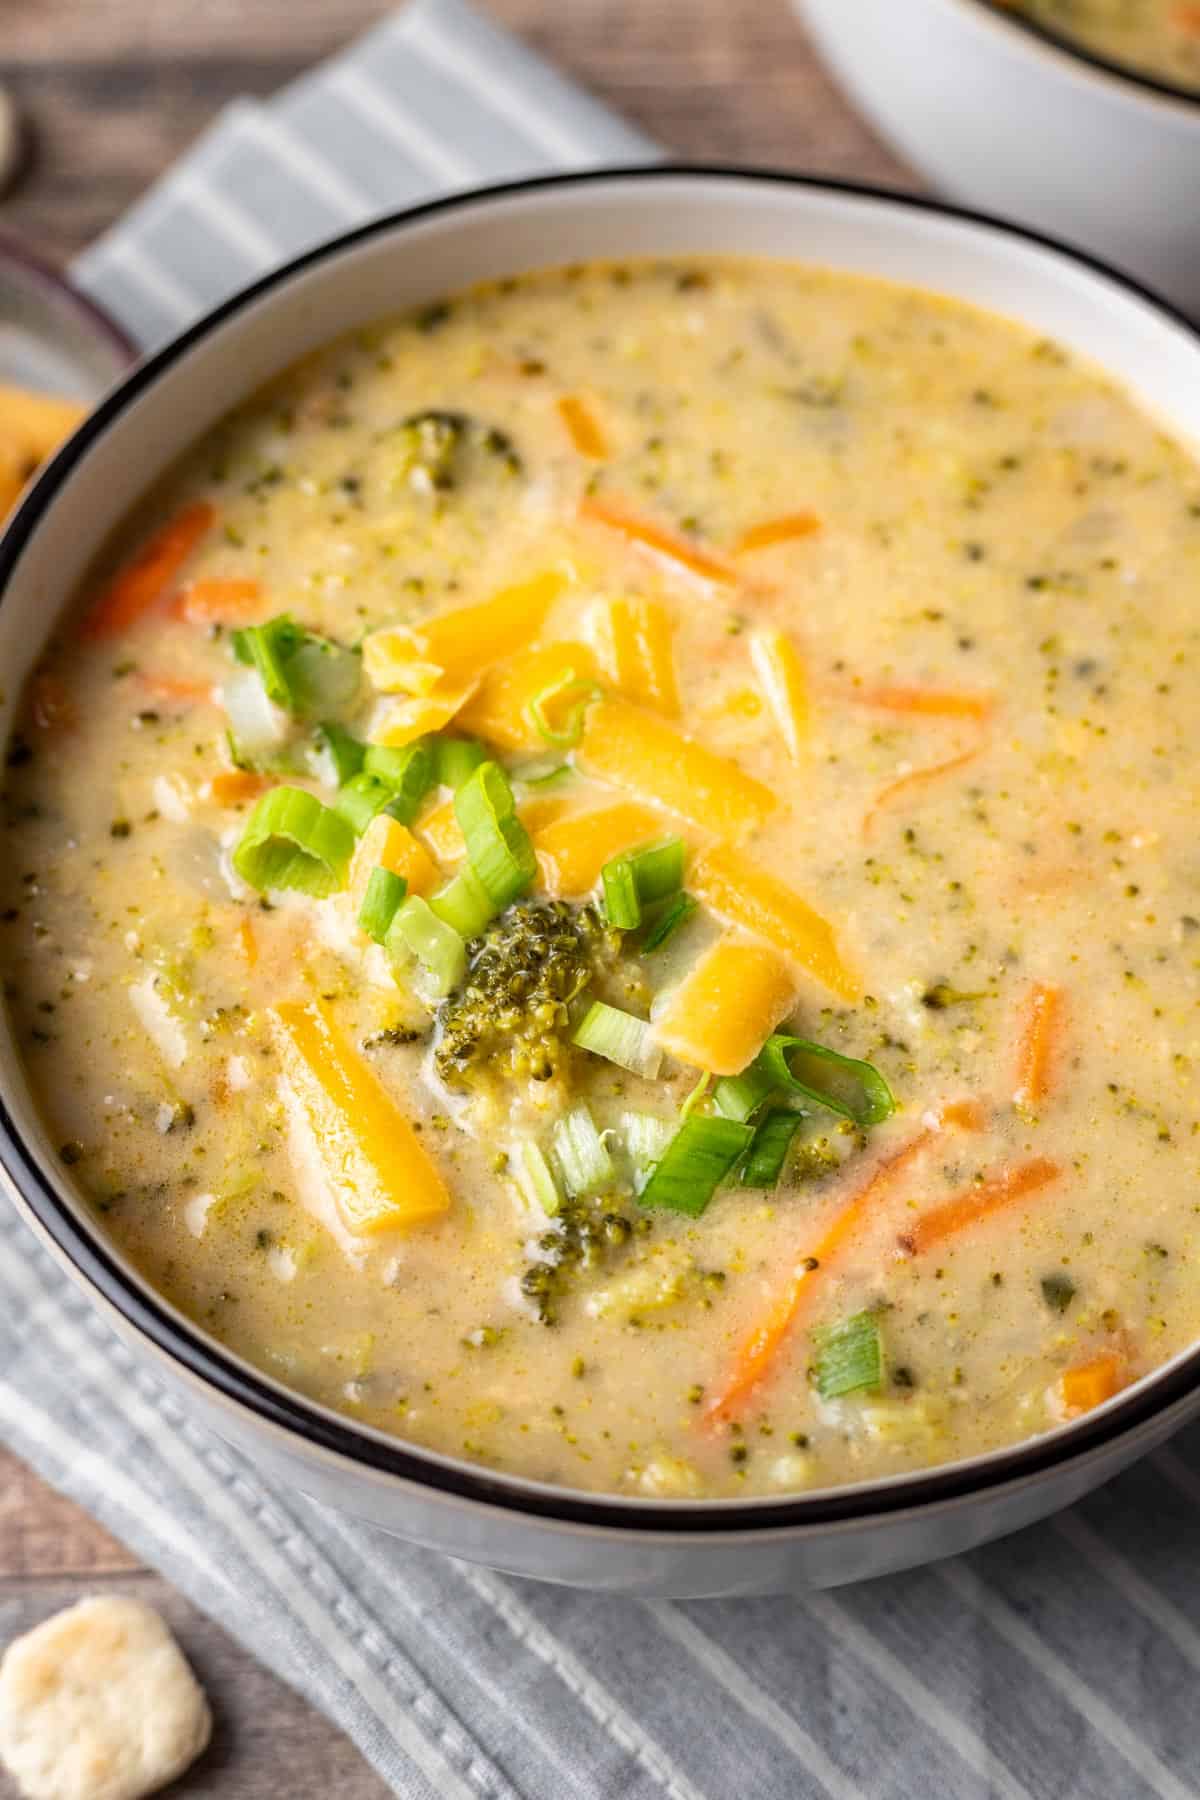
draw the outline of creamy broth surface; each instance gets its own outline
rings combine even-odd
[[[1200,7],[1188,0],[998,0],[1010,10],[1021,13],[1067,40],[1132,70],[1177,87],[1200,93]]]
[[[1101,1401],[1198,1337],[1200,873],[1192,826],[1200,773],[1200,472],[1097,370],[1013,324],[929,294],[784,264],[706,260],[572,268],[481,289],[335,344],[291,371],[212,434],[145,507],[48,648],[9,753],[3,944],[9,1005],[43,1117],[104,1231],[203,1329],[301,1393],[410,1441],[555,1484],[670,1498],[778,1493],[897,1473],[1019,1441]],[[487,931],[489,1039],[456,989],[433,1000],[428,969],[371,941],[355,918],[387,814],[359,830],[348,892],[255,891],[233,860],[264,795],[289,786],[333,809],[340,776],[310,704],[270,713],[279,744],[247,753],[246,696],[262,667],[236,660],[234,633],[284,615],[334,644],[316,677],[342,730],[357,744],[424,730],[477,739],[508,777],[537,880]],[[728,1117],[703,1048],[688,1054],[684,996],[708,956],[725,957],[728,977],[694,1032],[746,1061],[781,1032],[871,1065],[865,1077],[816,1055],[741,1124],[745,1138],[785,1108],[801,1112],[776,1185],[743,1186],[736,1161],[695,1217],[661,1203],[664,1144],[689,1120]],[[563,823],[619,805],[640,809],[608,854],[678,834],[696,910],[659,950],[642,948],[673,899],[648,901],[638,929],[607,923],[604,892],[570,892]],[[463,863],[454,799],[443,783],[410,808],[410,892],[433,897]],[[594,999],[649,1024],[644,1075],[569,1042]],[[572,1198],[555,1128],[586,1105],[608,1172]],[[426,666],[434,621],[502,596],[466,634],[476,667]],[[354,1213],[380,1182],[442,1195],[417,1222]],[[542,648],[546,674],[504,723],[503,676]],[[312,1085],[322,1033],[359,1086]],[[572,840],[593,884],[599,854],[586,826]],[[386,643],[402,684],[376,694]],[[643,635],[623,659],[616,631],[632,615]]]

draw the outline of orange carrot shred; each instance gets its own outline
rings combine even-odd
[[[821,521],[813,514],[806,511],[762,521],[749,527],[740,535],[734,546],[735,554],[743,554],[812,535],[821,530]]]
[[[1182,32],[1200,36],[1200,5],[1184,3],[1176,7],[1173,16],[1173,22],[1176,28]]]
[[[1018,1051],[1017,1080],[1013,1102],[1019,1107],[1034,1107],[1047,1097],[1053,1077],[1055,1056],[1063,1019],[1063,997],[1061,989],[1037,981],[1029,992],[1025,1022]]]
[[[827,1271],[830,1263],[884,1193],[939,1136],[938,1127],[926,1127],[879,1162],[863,1184],[846,1201],[811,1252],[798,1262],[769,1312],[742,1343],[729,1375],[706,1404],[701,1418],[711,1427],[738,1415],[769,1376],[772,1365],[795,1326],[816,1275]]]
[[[1085,1362],[1063,1371],[1058,1384],[1063,1410],[1067,1417],[1075,1417],[1100,1405],[1114,1395],[1124,1383],[1124,1361],[1115,1353],[1110,1351],[1101,1353]]]
[[[256,965],[259,953],[256,935],[251,921],[243,917],[237,928],[238,947],[248,967],[252,968]]]
[[[939,1117],[942,1126],[954,1125],[970,1130],[983,1130],[987,1122],[987,1110],[979,1101],[967,1098],[957,1101],[948,1103],[941,1109]]]
[[[986,719],[994,709],[994,699],[990,695],[950,690],[939,690],[905,686],[883,685],[851,691],[850,698],[856,703],[880,709],[917,716]]]
[[[126,630],[161,601],[195,548],[213,525],[216,514],[210,503],[199,501],[186,506],[151,537],[132,560],[122,568],[100,592],[82,626],[82,636],[95,639],[116,635]]]
[[[609,456],[609,447],[603,430],[588,402],[580,395],[563,395],[557,403],[558,411],[577,452],[591,460],[604,461]]]
[[[735,586],[739,579],[738,572],[728,560],[687,540],[668,528],[639,515],[622,502],[595,496],[587,496],[580,502],[579,514],[582,519],[606,526],[639,547],[646,549],[711,582]]]
[[[139,673],[138,679],[142,686],[155,698],[182,703],[204,703],[213,700],[213,687],[211,683],[163,674]]]
[[[220,771],[212,777],[207,786],[208,797],[216,804],[224,806],[238,805],[261,794],[271,783],[267,777],[249,770],[233,769]]]
[[[251,578],[211,578],[194,582],[182,590],[171,606],[172,615],[192,623],[207,624],[243,619],[247,614],[257,610],[262,598],[260,583]]]
[[[1006,1208],[1052,1182],[1061,1174],[1061,1166],[1046,1158],[1039,1157],[1005,1170],[977,1184],[926,1213],[900,1235],[900,1248],[907,1255],[917,1255],[996,1212]]]
[[[918,791],[928,783],[955,772],[971,763],[981,753],[982,745],[976,747],[946,761],[916,770],[902,777],[880,792],[865,817],[863,827],[863,836],[870,836],[880,812],[905,793]]]

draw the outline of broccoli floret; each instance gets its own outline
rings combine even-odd
[[[425,491],[446,492],[457,486],[467,458],[473,453],[481,453],[510,475],[520,475],[523,466],[521,458],[510,438],[498,428],[485,425],[462,413],[442,410],[429,410],[409,416],[398,428],[403,454],[403,471],[412,486]]]
[[[540,1324],[549,1325],[557,1323],[563,1301],[578,1275],[607,1265],[630,1245],[635,1236],[646,1235],[652,1228],[650,1220],[644,1216],[631,1217],[628,1196],[610,1193],[593,1199],[567,1199],[552,1227],[538,1239],[535,1258],[526,1268],[520,1282],[522,1294],[534,1306]]]
[[[523,901],[508,909],[468,946],[468,973],[463,987],[443,1004],[438,1016],[434,1055],[435,1070],[449,1088],[464,1089],[483,1072],[542,1082],[553,1079],[569,1049],[571,1003],[616,959],[621,937],[603,922],[594,906],[573,907],[561,901]]]

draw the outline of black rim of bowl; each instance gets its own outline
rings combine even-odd
[[[720,1536],[874,1521],[906,1510],[983,1496],[1015,1479],[1035,1477],[1115,1442],[1196,1391],[1200,1375],[1200,1347],[1100,1416],[1085,1416],[1053,1440],[1031,1438],[978,1464],[954,1463],[889,1480],[886,1486],[741,1502],[656,1502],[538,1486],[476,1465],[451,1463],[404,1441],[384,1439],[320,1408],[243,1363],[189,1322],[176,1320],[156,1293],[128,1278],[108,1247],[47,1180],[0,1094],[0,1165],[33,1217],[86,1283],[170,1362],[240,1409],[336,1457],[449,1497],[551,1522],[643,1535]],[[360,244],[423,219],[540,190],[686,179],[788,186],[957,219],[1048,250],[1133,294],[1192,338],[1200,354],[1200,328],[1153,293],[1084,252],[1067,248],[1052,238],[970,209],[871,186],[748,166],[663,163],[642,167],[614,167],[518,180],[456,194],[381,216],[301,255],[223,302],[132,371],[99,405],[36,482],[0,540],[0,605],[27,542],[73,468],[144,389],[219,326],[291,278]]]
[[[1200,107],[1200,87],[1192,90],[1101,54],[1047,25],[1005,5],[1002,0],[972,0],[1001,24],[1029,36],[1065,56],[1137,90],[1147,91],[1154,96],[1195,108]]]

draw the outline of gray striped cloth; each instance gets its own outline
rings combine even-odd
[[[1200,1794],[1195,1692],[1200,1670],[1200,1433],[1193,1431],[1063,1517],[963,1559],[836,1593],[716,1603],[646,1604],[541,1587],[414,1551],[262,1482],[252,1467],[196,1425],[123,1346],[0,1201],[0,1433],[51,1482],[73,1496],[336,1721],[404,1800],[985,1800],[1180,1800]],[[149,345],[280,258],[375,211],[449,187],[547,167],[644,158],[654,149],[456,0],[417,0],[361,43],[266,106],[237,104],[139,208],[80,260],[79,278]]]

